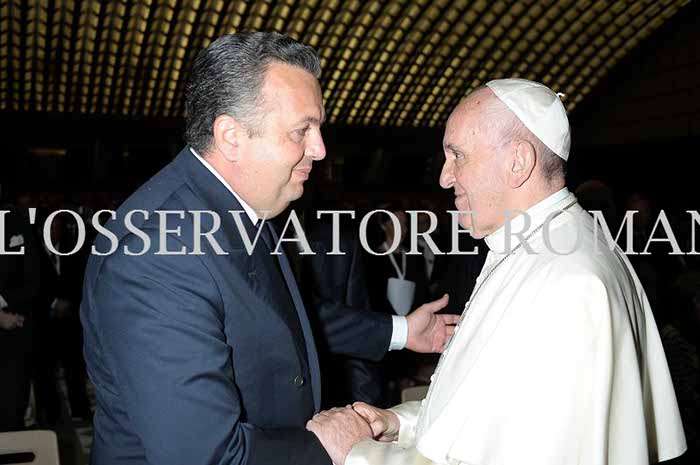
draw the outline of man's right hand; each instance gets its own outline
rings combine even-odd
[[[350,450],[363,439],[370,439],[372,432],[369,426],[359,414],[349,406],[342,408],[336,408],[318,413],[307,423],[306,428],[317,436],[322,445],[336,465],[343,465]]]
[[[0,328],[4,330],[13,330],[18,328],[22,328],[24,324],[24,316],[11,313],[0,311]]]
[[[370,426],[374,439],[383,442],[390,442],[395,441],[398,437],[400,426],[400,422],[398,416],[393,412],[375,407],[362,402],[357,402],[353,404],[353,408]]]

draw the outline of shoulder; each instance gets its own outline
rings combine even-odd
[[[594,226],[594,221],[588,213],[580,209],[567,213],[568,217],[554,222],[544,228],[532,242],[532,249],[541,270],[552,278],[564,280],[584,280],[599,281],[606,285],[611,285],[622,279],[627,280],[629,272],[620,251],[614,244],[610,247],[602,233],[597,232]]]

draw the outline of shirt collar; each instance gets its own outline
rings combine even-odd
[[[253,224],[257,224],[259,220],[259,217],[254,209],[245,202],[233,189],[217,170],[212,166],[191,147],[190,150],[193,154],[215,177],[227,188],[240,204],[247,215]]]
[[[498,254],[505,254],[518,244],[518,240],[513,233],[526,234],[539,226],[544,222],[548,215],[555,211],[564,208],[562,207],[575,199],[575,196],[565,187],[544,199],[526,210],[526,215],[521,214],[510,220],[510,246],[506,243],[509,238],[506,237],[505,224],[496,231],[485,237],[485,241],[490,250]],[[525,227],[527,222],[526,218],[529,218],[529,224]],[[512,213],[511,216],[515,215],[517,213]]]

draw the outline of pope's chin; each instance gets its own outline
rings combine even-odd
[[[480,239],[484,236],[479,237],[477,232],[474,231],[473,225],[472,218],[470,214],[459,214],[458,219],[459,224],[469,235],[475,239]]]

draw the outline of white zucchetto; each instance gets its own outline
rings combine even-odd
[[[499,79],[490,81],[486,84],[494,93],[520,120],[533,134],[558,156],[566,161],[569,155],[571,140],[570,129],[566,111],[558,95],[542,84],[524,79]]]

